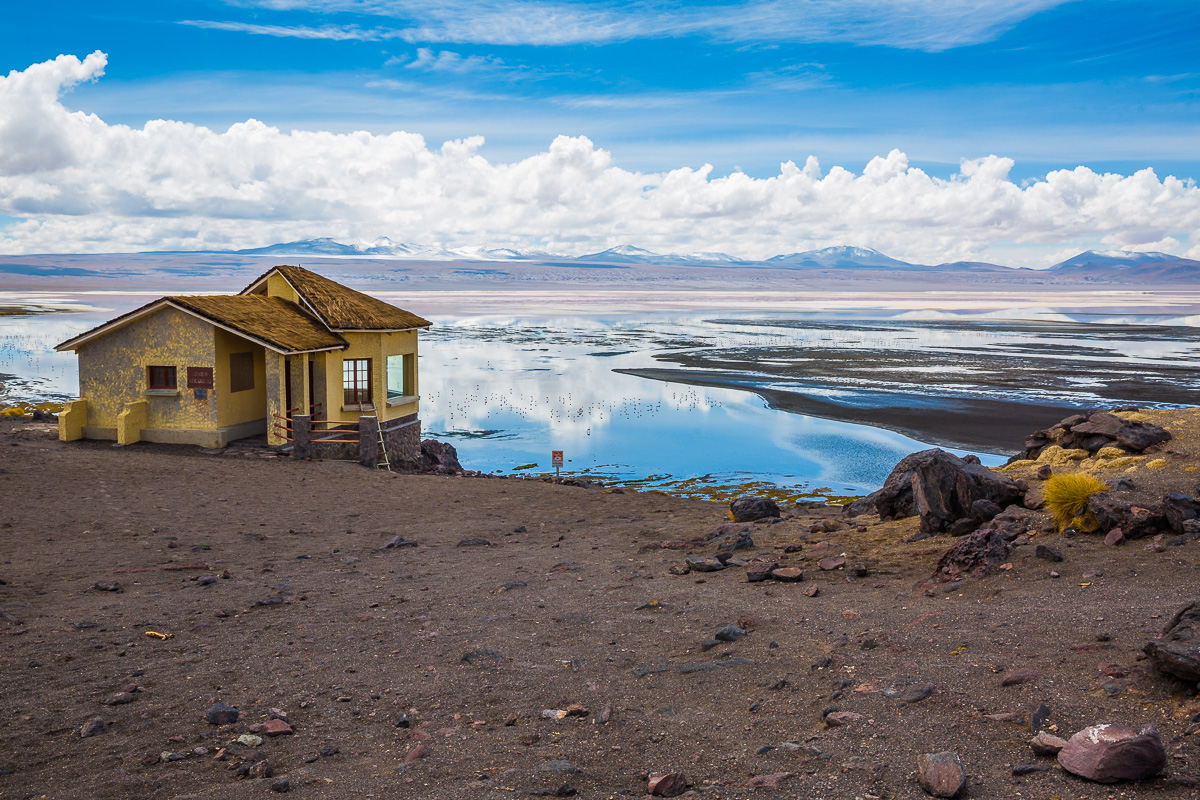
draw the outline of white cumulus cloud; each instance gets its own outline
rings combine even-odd
[[[481,156],[481,136],[431,146],[417,133],[285,131],[249,119],[221,131],[182,122],[155,119],[136,129],[63,107],[61,93],[103,74],[107,57],[97,51],[83,60],[67,55],[0,78],[0,214],[20,219],[0,229],[0,250],[7,253],[246,247],[319,236],[366,242],[384,234],[394,240],[450,247],[480,244],[584,253],[627,242],[659,252],[719,251],[752,259],[841,243],[872,247],[899,258],[927,262],[982,258],[998,247],[1041,244],[1047,251],[1086,239],[1139,250],[1148,245],[1200,255],[1200,189],[1192,181],[1158,176],[1149,168],[1130,175],[1098,173],[1084,167],[1051,172],[1040,180],[1018,185],[1009,178],[1012,160],[997,156],[963,161],[957,175],[943,180],[914,167],[900,150],[872,159],[859,174],[838,166],[826,170],[811,156],[802,167],[789,160],[772,177],[714,176],[709,165],[648,174],[624,169],[585,136],[558,136],[545,151],[505,164]]]

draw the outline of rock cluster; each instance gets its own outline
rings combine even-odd
[[[417,461],[403,462],[394,465],[397,469],[409,472],[418,472],[456,475],[465,472],[458,459],[456,449],[451,444],[432,439],[421,440],[421,456]]]
[[[848,507],[847,514],[864,513],[873,507],[882,518],[900,518],[920,516],[920,531],[927,534],[948,532],[954,535],[961,535],[971,532],[1000,513],[1005,507],[1023,502],[1025,489],[1014,480],[982,466],[977,459],[964,459],[937,448],[911,454],[897,464],[881,489]]]
[[[1172,435],[1163,428],[1144,422],[1126,420],[1106,411],[1095,410],[1068,417],[1050,428],[1033,433],[1024,441],[1024,451],[1011,460],[1037,459],[1045,448],[1055,445],[1065,450],[1077,449],[1095,453],[1106,447],[1118,447],[1129,453],[1139,453],[1152,446],[1169,440]]]

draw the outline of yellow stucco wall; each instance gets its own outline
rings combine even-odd
[[[129,403],[147,399],[146,426],[152,428],[179,429],[210,429],[218,426],[218,403],[211,389],[206,399],[197,399],[186,387],[186,368],[190,366],[213,367],[215,358],[214,328],[201,320],[172,308],[164,308],[84,344],[78,350],[79,363],[80,397],[87,400],[88,426],[116,429],[119,415]],[[176,366],[178,393],[170,396],[148,396],[148,367],[152,366]]]
[[[214,391],[217,397],[217,422],[221,427],[267,418],[267,399],[265,365],[265,348],[221,329],[215,329]],[[254,388],[236,392],[231,392],[231,377],[230,358],[232,354],[252,352],[254,356]]]
[[[268,296],[279,297],[295,303],[299,303],[299,297],[287,280],[277,273],[273,273],[267,280],[267,289],[266,293]]]
[[[400,405],[388,406],[386,402],[386,388],[387,384],[386,363],[387,355],[417,354],[417,331],[406,331],[393,333],[341,333],[351,346],[343,351],[330,352],[326,354],[323,372],[318,372],[316,382],[323,382],[329,419],[355,421],[361,414],[374,415],[374,412],[355,409],[343,409],[344,396],[343,385],[343,360],[367,358],[372,359],[372,396],[381,421],[417,413],[419,404],[416,400]],[[418,393],[417,378],[414,374],[413,383],[413,393]],[[320,396],[321,390],[315,391]]]

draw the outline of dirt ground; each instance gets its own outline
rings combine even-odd
[[[344,462],[295,462],[256,451],[215,456],[186,447],[57,442],[50,427],[5,419],[0,433],[0,798],[252,798],[285,788],[302,797],[424,798],[637,797],[646,794],[647,772],[685,772],[693,798],[916,798],[915,763],[919,753],[956,750],[967,769],[966,798],[1193,797],[1200,772],[1200,735],[1184,735],[1200,708],[1194,688],[1154,673],[1139,651],[1183,601],[1200,595],[1200,543],[1156,547],[1147,539],[1107,548],[1099,538],[1043,534],[1013,552],[1010,568],[949,591],[918,588],[952,540],[940,537],[904,544],[917,522],[861,519],[844,528],[816,509],[786,509],[784,522],[750,526],[755,548],[805,569],[802,583],[749,583],[744,568],[673,576],[687,555],[712,555],[712,545],[672,549],[728,523],[726,506],[659,495],[554,485],[528,480],[387,474]],[[1045,727],[1065,737],[1096,722],[1157,725],[1169,754],[1160,779],[1108,788],[1073,777],[1030,751],[1030,711],[1043,703],[1050,709]],[[1158,492],[1167,486],[1195,494],[1200,453],[1195,415],[1165,411],[1151,416],[1177,433],[1161,450],[1166,467],[1121,474]],[[282,711],[295,732],[246,747],[234,741],[268,718],[270,708]],[[865,577],[819,569],[813,558],[831,552],[868,568]],[[205,722],[206,708],[218,701],[240,709],[238,722],[220,727]],[[705,650],[701,641],[739,619],[749,635]],[[265,755],[274,770],[270,778],[237,777],[237,764]],[[833,707],[863,716],[840,727],[823,725],[822,714]],[[1060,564],[1034,558],[1034,544],[1051,543],[1066,557]],[[933,686],[929,698],[909,704],[895,694],[925,683]],[[1032,681],[1001,687],[1001,677],[1017,667],[1034,670]],[[79,728],[99,716],[109,732],[83,739]],[[783,788],[750,788],[754,777],[769,775]],[[105,704],[132,683],[131,703]],[[1047,768],[1018,776],[1013,768],[1032,761]],[[382,549],[396,535],[418,546]],[[547,719],[543,710],[570,710],[580,715]]]

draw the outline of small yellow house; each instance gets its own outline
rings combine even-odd
[[[75,350],[79,360],[80,399],[67,404],[59,419],[60,440],[109,439],[124,444],[145,441],[222,447],[233,440],[265,434],[270,445],[296,439],[297,453],[307,455],[310,443],[356,442],[359,428],[364,442],[383,444],[390,462],[418,459],[420,438],[417,362],[417,332],[431,322],[297,266],[277,266],[234,296],[167,296],[150,303],[56,346],[58,351]]]

